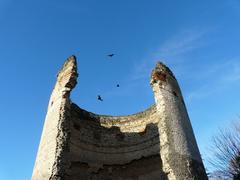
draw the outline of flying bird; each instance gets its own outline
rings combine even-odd
[[[110,54],[107,56],[112,57],[116,54]]]
[[[99,94],[97,97],[97,98],[99,101],[103,101],[103,100]]]
[[[120,87],[119,83],[118,85],[117,83],[117,87]]]

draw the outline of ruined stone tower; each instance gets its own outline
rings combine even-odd
[[[163,63],[158,63],[152,72],[150,81],[154,94],[156,104],[144,111],[136,114],[125,116],[112,116],[98,115],[87,111],[79,107],[70,100],[70,96],[71,90],[76,86],[78,74],[75,55],[67,59],[58,75],[56,84],[53,90],[50,100],[35,165],[32,176],[32,180],[206,180],[207,178],[194,135],[181,92],[176,79],[171,71]]]

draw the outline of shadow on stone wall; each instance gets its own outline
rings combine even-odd
[[[126,116],[126,120],[124,124],[127,132],[122,132],[118,122],[118,126],[103,124],[103,121],[107,123],[117,122],[118,117],[97,115],[86,111],[80,108],[73,103],[71,107],[70,132],[70,141],[69,145],[70,149],[70,165],[69,170],[66,171],[70,180],[77,180],[81,179],[88,180],[135,180],[139,179],[144,180],[160,180],[158,179],[164,180],[168,178],[162,170],[162,161],[160,155],[159,135],[158,128],[156,123],[151,123],[147,124],[145,130],[141,132],[131,132],[137,127],[131,126],[128,129],[126,121],[134,120],[132,117]],[[147,116],[142,118],[149,118]]]

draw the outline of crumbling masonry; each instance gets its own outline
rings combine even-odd
[[[50,100],[35,165],[32,176],[32,180],[208,180],[205,171],[191,125],[180,89],[176,79],[171,71],[163,63],[158,63],[152,72],[150,81],[154,94],[156,104],[144,111],[136,114],[125,116],[112,116],[98,115],[87,111],[79,107],[70,100],[70,93],[77,83],[77,64],[75,56],[72,56],[67,59],[58,75],[56,84],[53,90]]]

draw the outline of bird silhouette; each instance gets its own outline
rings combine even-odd
[[[120,85],[118,84],[115,86],[120,87]]]
[[[107,56],[112,57],[116,54],[110,54]]]
[[[99,94],[97,97],[97,98],[99,101],[103,101],[103,100]]]

